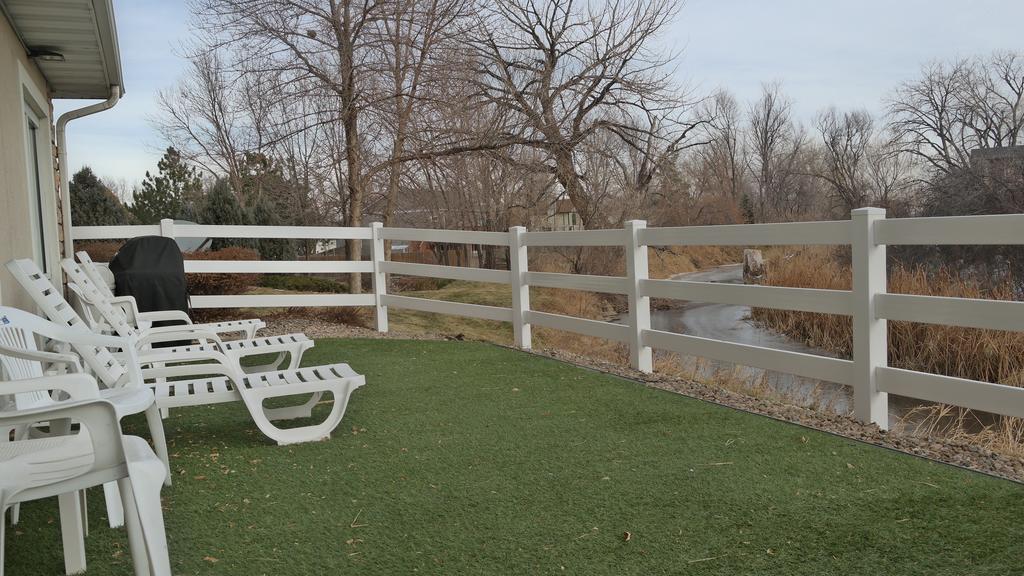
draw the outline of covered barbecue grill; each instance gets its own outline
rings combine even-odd
[[[189,302],[182,254],[176,242],[172,239],[159,236],[145,236],[131,239],[122,246],[109,264],[109,268],[115,279],[115,295],[120,296],[134,296],[140,312],[171,310],[189,311]]]

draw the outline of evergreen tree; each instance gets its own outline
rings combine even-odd
[[[130,210],[136,221],[141,224],[156,224],[163,218],[187,218],[194,215],[202,194],[202,186],[197,170],[184,162],[179,152],[174,147],[168,147],[158,164],[158,175],[154,176],[148,170],[140,189],[136,189],[133,195],[133,202]]]
[[[261,260],[291,260],[295,258],[295,247],[293,241],[288,239],[279,239],[263,238],[256,241]],[[279,226],[283,224],[274,206],[265,198],[255,202],[250,213],[253,224],[264,226]]]
[[[206,193],[202,207],[199,213],[200,223],[208,225],[244,225],[250,223],[248,215],[233,193],[229,183],[226,178],[218,178]],[[221,238],[214,238],[211,243],[211,249],[216,250],[231,246],[253,247],[252,241],[247,239]]]
[[[69,188],[72,212],[72,222],[76,225],[82,226],[99,225],[125,225],[129,223],[129,213],[113,192],[104,184],[99,179],[90,168],[86,166],[73,175]]]

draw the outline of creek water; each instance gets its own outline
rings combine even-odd
[[[759,325],[751,319],[750,306],[696,302],[685,302],[675,307],[650,311],[653,329],[769,348],[834,357],[835,355],[821,349],[809,346]],[[725,371],[750,391],[770,391],[772,395],[801,406],[842,414],[851,414],[853,409],[852,388],[838,384],[772,371],[699,358],[682,357],[684,368],[709,379]],[[734,264],[673,276],[672,280],[682,280],[734,284],[742,283],[742,264]],[[906,418],[911,411],[922,403],[911,399],[890,396],[889,409],[891,422]]]

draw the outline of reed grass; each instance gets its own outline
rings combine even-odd
[[[894,367],[1016,386],[1024,386],[1024,333],[905,322],[890,321],[888,325],[889,364]],[[1003,451],[1024,455],[1024,423],[1019,419],[976,414],[966,409],[947,406],[930,406],[920,409],[905,420],[915,433],[960,437]],[[889,293],[1004,300],[1013,300],[1014,292],[1011,280],[991,283],[961,274],[947,267],[935,269],[897,265],[889,270],[888,287]],[[851,268],[835,254],[825,249],[806,249],[770,259],[764,280],[766,285],[826,289],[849,290],[852,282]],[[845,316],[756,308],[751,312],[754,319],[766,326],[812,346],[819,347],[849,359],[852,348],[852,319]]]

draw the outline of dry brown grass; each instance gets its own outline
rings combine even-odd
[[[1024,333],[905,322],[889,322],[889,364],[894,367],[1024,387]],[[927,408],[927,415],[920,412],[909,415],[917,432],[950,436],[970,436],[973,440],[1016,453],[1024,453],[1024,423],[1019,419],[982,416],[960,408],[942,406]],[[852,283],[851,269],[826,249],[808,249],[771,259],[764,282],[768,285],[848,290]],[[844,316],[773,310],[753,309],[753,317],[765,325],[810,345],[820,347],[848,358],[852,347],[852,320]],[[889,289],[890,293],[1006,300],[1014,299],[1010,282],[992,286],[961,276],[948,269],[928,272],[924,269],[896,267],[889,272]]]
[[[626,312],[626,300],[622,296],[564,289],[534,288],[531,292],[531,306],[534,310],[582,318],[607,321],[615,316]],[[624,251],[617,248],[586,248],[572,251],[539,251],[530,261],[531,270],[543,272],[573,273],[574,267],[580,273],[600,275],[625,275]],[[677,274],[695,271],[705,267],[737,262],[740,258],[741,250],[716,247],[674,247],[667,249],[649,249],[649,275],[653,278],[667,278]],[[628,363],[628,347],[622,343],[541,327],[534,327],[534,336],[538,347],[560,350],[601,360],[619,363]]]

